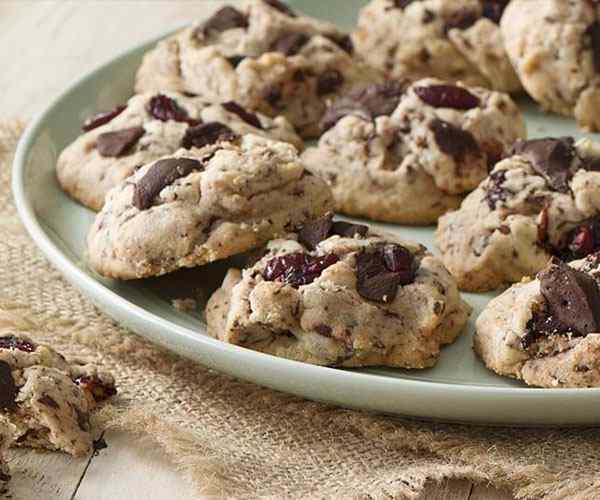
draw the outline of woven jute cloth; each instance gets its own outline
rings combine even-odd
[[[23,127],[18,121],[1,121],[0,130],[0,327],[20,330],[66,354],[86,358],[115,373],[120,393],[113,406],[101,410],[96,423],[147,436],[161,445],[184,476],[195,484],[199,492],[212,498],[344,498],[417,498],[428,480],[464,478],[510,489],[517,498],[580,499],[600,499],[600,429],[514,429],[488,428],[401,421],[306,401],[226,377],[158,348],[114,323],[61,278],[36,248],[18,220],[9,189],[13,150]]]

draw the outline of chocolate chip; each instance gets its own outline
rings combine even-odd
[[[525,141],[518,141],[513,147],[511,154],[523,156],[530,161],[534,170],[545,178],[550,186],[555,190],[562,193],[569,193],[569,183],[575,171],[580,165],[577,159],[573,138],[567,137],[556,139],[552,138],[536,139]]]
[[[480,99],[466,89],[458,86],[445,84],[441,85],[419,86],[414,88],[415,94],[425,103],[436,108],[448,108],[460,110],[467,110],[475,108],[480,105]]]
[[[17,350],[29,353],[33,352],[37,349],[36,345],[30,342],[13,335],[8,335],[6,336],[0,337],[0,349],[6,349]]]
[[[311,250],[314,250],[320,242],[328,238],[333,225],[332,219],[334,214],[328,214],[305,224],[298,233],[299,242]]]
[[[496,24],[499,24],[502,17],[504,11],[510,0],[480,0],[482,7],[482,16],[490,20]]]
[[[270,50],[282,53],[287,56],[292,56],[297,54],[301,49],[311,38],[305,33],[290,32],[282,35],[274,41]]]
[[[198,160],[187,158],[167,158],[169,159],[160,160],[153,164],[139,181],[135,185],[133,196],[133,204],[140,210],[144,210],[150,207],[156,196],[166,187],[172,184],[175,180],[188,175],[192,172],[203,170],[204,166]]]
[[[340,35],[334,34],[336,35],[324,35],[329,39],[339,46],[344,51],[351,55],[354,53],[354,45],[350,36],[346,34]]]
[[[162,94],[157,94],[150,99],[147,108],[148,113],[153,117],[163,122],[171,120],[179,122],[186,122],[195,125],[199,121],[190,119],[190,118],[186,110],[179,106],[176,100]]]
[[[334,69],[327,70],[318,77],[317,84],[317,95],[321,96],[327,94],[331,93],[337,90],[344,82],[344,78],[342,74],[338,71]]]
[[[264,129],[257,115],[246,110],[240,105],[233,101],[229,101],[221,105],[225,110],[236,115],[245,122],[250,125],[258,129]]]
[[[225,6],[219,10],[194,31],[194,35],[202,34],[206,36],[211,32],[221,32],[235,28],[248,28],[248,19],[241,11],[229,6]]]
[[[100,155],[104,157],[119,157],[125,155],[137,143],[140,138],[144,135],[145,131],[143,127],[133,127],[105,133],[98,136],[97,141],[97,148]]]
[[[181,141],[181,147],[187,149],[191,149],[192,147],[199,148],[216,143],[220,141],[230,141],[235,139],[236,135],[229,127],[219,122],[208,122],[187,129]]]
[[[506,180],[506,170],[498,170],[491,173],[487,182],[487,185],[485,198],[491,211],[495,210],[498,202],[505,202],[511,194],[508,190],[502,187],[503,184]]]
[[[235,55],[226,58],[229,63],[235,68],[247,57],[245,56],[239,55]]]
[[[447,20],[444,28],[445,32],[447,32],[453,29],[465,30],[475,24],[480,17],[478,13],[467,9],[461,9],[453,13]]]
[[[363,237],[367,234],[369,230],[368,226],[358,224],[354,224],[343,221],[337,221],[333,223],[331,233],[344,237],[352,238],[358,235],[358,236]]]
[[[18,389],[15,383],[10,365],[4,361],[0,361],[0,409],[11,409],[15,408],[16,404],[15,400],[18,392]]]
[[[416,0],[394,0],[394,6],[397,8],[403,9],[407,6],[415,1],[417,1]],[[417,0],[418,1],[420,1],[421,0]]]
[[[294,18],[298,15],[288,6],[283,2],[279,0],[262,0],[267,4],[273,8],[286,15]]]
[[[450,123],[438,119],[434,119],[430,124],[430,128],[433,133],[437,144],[441,151],[451,156],[458,161],[462,161],[470,154],[481,154],[481,151],[475,138],[471,132],[462,129]]]
[[[96,114],[89,117],[83,122],[82,126],[82,130],[87,132],[96,128],[109,122],[124,111],[127,106],[123,105],[118,105],[110,111],[106,112],[101,112]]]
[[[393,272],[401,274],[401,283],[405,284],[411,282],[414,278],[415,269],[414,268],[415,261],[409,250],[399,245],[385,245],[382,252],[386,268]]]
[[[596,21],[590,25],[586,31],[586,35],[589,36],[590,42],[590,46],[592,51],[594,66],[596,72],[600,72],[600,22]]]
[[[352,115],[357,116],[366,120],[371,120],[379,116],[391,114],[396,108],[401,97],[405,90],[406,86],[404,83],[392,80],[382,84],[374,84],[361,89],[356,89],[341,97],[335,100],[333,104],[327,110],[321,122],[321,126],[323,130],[327,130],[332,127],[341,119],[345,116]]]
[[[324,270],[340,260],[335,254],[328,254],[323,256],[315,257],[299,252],[271,258],[267,263],[262,275],[266,281],[280,281],[292,286],[297,287],[309,284],[319,277]]]
[[[38,402],[44,405],[52,408],[57,409],[60,407],[58,403],[51,397],[47,395],[45,395],[38,399]]]

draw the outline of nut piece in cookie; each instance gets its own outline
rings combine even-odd
[[[331,209],[333,202],[330,190],[322,180],[306,171],[294,147],[286,143],[273,141],[255,135],[233,136],[226,134],[217,137],[216,143],[200,148],[184,149],[142,167],[110,192],[103,210],[98,214],[88,236],[89,266],[104,276],[123,279],[131,279],[162,275],[180,268],[202,265],[256,248],[270,239],[281,236],[294,227]]]
[[[511,93],[521,91],[521,86],[504,48],[499,23],[508,0],[373,0],[360,11],[357,30],[352,37],[357,52],[389,78],[408,78],[415,79],[431,76],[454,82],[460,81],[468,84]]]
[[[244,270],[230,269],[221,288],[215,292],[209,301],[206,310],[209,333],[220,340],[286,358],[320,365],[350,367],[379,365],[408,368],[423,368],[433,366],[439,357],[441,344],[452,343],[461,332],[470,314],[470,307],[462,301],[455,282],[439,260],[418,244],[374,231],[367,226],[334,220],[331,214],[305,224],[298,232],[268,243],[265,255]]]
[[[76,200],[95,210],[102,209],[107,192],[134,173],[140,166],[175,152],[182,147],[187,149],[203,147],[214,142],[225,133],[233,135],[250,133],[290,143],[301,150],[304,143],[284,117],[270,118],[260,113],[251,113],[233,101],[210,105],[197,98],[175,92],[161,92],[133,96],[126,105],[119,106],[110,111],[91,116],[81,125],[84,133],[62,152],[56,166],[58,180],[65,191]]]
[[[541,270],[553,255],[565,261],[581,258],[600,249],[600,206],[597,201],[600,188],[600,146],[586,139],[576,142],[571,138],[546,138],[519,142],[513,148],[508,158],[497,164],[489,176],[464,201],[459,209],[440,218],[436,236],[443,260],[446,266],[457,279],[461,288],[470,291],[487,291],[535,274]]]
[[[14,430],[12,438],[15,445],[63,451],[73,455],[83,455],[91,450],[92,442],[90,415],[99,403],[116,394],[114,380],[111,375],[98,371],[95,367],[77,362],[67,362],[65,358],[47,346],[35,342],[22,334],[0,333],[0,427],[9,427]]]
[[[440,215],[459,206],[463,197],[488,175],[489,169],[506,154],[514,142],[526,136],[525,124],[518,107],[507,94],[427,78],[409,85],[405,82],[391,81],[354,90],[331,104],[322,121],[324,132],[317,146],[306,150],[301,157],[312,172],[326,180],[333,190],[337,211],[350,215],[403,224],[434,224]]]
[[[600,387],[600,257],[600,253],[596,253],[568,265],[558,260],[551,261],[538,275],[536,279],[514,285],[501,295],[490,302],[477,320],[477,330],[474,340],[474,348],[487,367],[499,374],[523,380],[526,384],[543,387]]]

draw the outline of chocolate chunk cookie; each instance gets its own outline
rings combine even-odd
[[[292,10],[282,2],[251,0],[238,9],[230,6],[224,7],[216,12],[208,19],[161,42],[146,55],[137,75],[136,88],[138,92],[169,90],[192,92],[209,102],[236,101],[246,108],[272,116],[283,115],[292,123],[303,137],[313,137],[319,134],[318,123],[325,109],[325,101],[358,85],[364,85],[383,77],[355,56],[350,38],[332,24],[305,16]]]
[[[325,183],[305,170],[294,147],[286,143],[273,141],[254,135],[221,139],[216,143],[202,148],[184,149],[142,167],[108,194],[106,204],[95,220],[88,237],[89,265],[100,274],[114,278],[129,279],[161,275],[183,267],[197,266],[249,250],[285,233],[291,227],[322,214],[333,207],[331,191]]]
[[[600,131],[600,38],[600,4],[594,1],[584,0],[514,0],[508,6],[502,19],[501,26],[507,52],[527,92],[546,110],[568,116],[574,116],[579,126],[590,131]]]
[[[102,209],[107,192],[128,177],[140,166],[176,151],[180,148],[202,147],[215,141],[225,131],[230,134],[254,134],[291,143],[299,149],[303,149],[303,142],[286,119],[282,117],[270,118],[262,114],[249,112],[234,101],[211,105],[179,93],[162,91],[158,93],[149,93],[131,98],[126,105],[117,107],[112,110],[94,115],[85,120],[82,126],[84,133],[62,152],[57,163],[57,175],[62,188],[75,199],[95,210]]]
[[[497,298],[491,301],[477,320],[477,330],[474,340],[475,350],[484,361],[487,367],[501,375],[520,379],[530,385],[553,388],[558,387],[600,387],[600,253],[595,253],[582,260],[575,261],[568,265],[558,260],[550,261],[534,280],[527,280],[513,286]]]
[[[409,224],[433,224],[441,214],[458,207],[465,194],[474,189],[518,138],[525,138],[526,130],[520,111],[508,95],[480,88],[474,88],[430,78],[418,81],[409,86],[400,81],[391,81],[354,91],[333,102],[321,122],[325,131],[316,147],[307,149],[302,157],[309,169],[326,180],[333,190],[337,210],[349,215],[368,217],[375,220]]]
[[[600,191],[600,145],[584,139],[576,143],[572,138],[546,138],[516,143],[510,157],[499,163],[488,177],[464,201],[459,209],[440,218],[437,234],[437,241],[445,264],[457,279],[462,289],[472,291],[492,290],[506,283],[519,282],[522,277],[533,275],[542,269],[553,255],[565,261],[581,258],[600,249],[600,203],[597,196]]]
[[[116,394],[114,380],[109,374],[98,371],[95,367],[75,361],[70,362],[49,347],[35,342],[23,335],[10,332],[1,332],[0,340],[0,428],[11,428],[13,432],[13,443],[17,445],[63,451],[73,455],[82,455],[91,451],[92,441],[90,415],[100,402]]]
[[[498,24],[508,0],[420,0],[408,1],[386,0],[373,0],[361,11],[358,21],[358,28],[352,38],[358,52],[375,67],[385,72],[389,78],[407,78],[415,79],[431,76],[454,82],[460,81],[468,85],[473,85],[510,93],[521,91],[521,85],[505,52],[501,33]]]
[[[441,344],[452,343],[461,332],[470,314],[470,307],[461,300],[454,280],[439,260],[418,244],[372,230],[366,226],[336,221],[330,215],[308,223],[296,233],[269,243],[262,259],[245,269],[230,269],[221,288],[214,293],[207,306],[207,321],[210,334],[221,340],[285,358],[321,365],[348,367],[380,365],[407,368],[426,368],[434,365],[439,357]]]
[[[7,425],[0,429],[0,495],[3,495],[7,493],[7,487],[11,477],[9,468],[5,458],[5,452],[13,438],[14,427]],[[2,388],[2,382],[0,382],[0,388]]]

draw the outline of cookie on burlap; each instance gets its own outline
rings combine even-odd
[[[469,85],[474,85],[511,93],[521,91],[521,85],[505,52],[501,34],[498,24],[508,0],[373,0],[359,13],[358,30],[352,35],[357,52],[376,68],[384,71],[388,78],[420,78],[431,76],[451,81],[461,81]]]
[[[24,335],[4,332],[0,334],[0,427],[9,426],[14,429],[13,442],[20,446],[59,450],[75,455],[82,455],[90,451],[92,446],[92,437],[90,425],[90,415],[99,403],[117,393],[112,375],[98,371],[94,366],[82,364],[76,361],[68,362],[64,357],[47,346],[36,343]]]
[[[309,170],[326,180],[334,193],[337,210],[349,215],[366,217],[376,220],[408,224],[433,224],[440,215],[459,206],[466,193],[473,190],[517,140],[526,136],[525,124],[518,107],[507,94],[487,90],[483,88],[449,84],[440,80],[429,78],[418,81],[407,87],[403,82],[391,81],[355,90],[334,102],[323,119],[323,127],[326,131],[321,137],[317,147],[307,149],[302,157]]]
[[[7,493],[7,487],[11,477],[9,468],[5,458],[5,453],[13,439],[13,434],[14,430],[13,426],[2,423],[3,425],[0,429],[0,495]],[[0,381],[0,389],[3,389],[2,383]]]
[[[283,115],[292,123],[304,138],[318,135],[318,123],[325,109],[325,100],[358,85],[362,85],[381,78],[380,74],[354,56],[350,38],[330,23],[301,15],[277,0],[252,0],[245,3],[242,9],[226,6],[217,11],[212,17],[161,42],[145,56],[137,75],[136,92],[159,91],[167,89],[195,94],[210,102],[236,101],[246,108],[259,111],[269,116]]]
[[[579,126],[592,131],[600,131],[600,25],[600,5],[596,2],[585,0],[513,0],[506,9],[501,26],[507,52],[526,90],[544,109],[567,116],[574,116]]]
[[[490,302],[477,320],[474,348],[488,368],[501,375],[520,379],[530,385],[545,387],[600,387],[600,253],[596,253],[568,265],[556,259],[552,261],[538,274],[537,278],[514,285],[501,295]]]
[[[347,367],[379,365],[408,368],[426,368],[434,365],[439,357],[441,344],[452,343],[461,332],[470,314],[470,307],[461,300],[455,281],[439,260],[418,244],[359,225],[333,220],[330,214],[307,224],[296,234],[270,242],[263,257],[245,270],[230,269],[222,286],[209,300],[206,311],[209,334],[221,340],[278,356],[314,364]]]
[[[541,270],[553,255],[565,260],[580,258],[600,249],[600,145],[587,139],[575,143],[572,138],[549,138],[519,142],[515,146],[510,157],[500,162],[478,188],[466,198],[459,209],[440,218],[436,236],[444,264],[458,280],[461,290],[482,291],[495,289],[506,283],[518,282],[525,276],[531,276]]]
[[[211,105],[175,92],[162,92],[158,94],[149,93],[132,97],[125,106],[119,106],[111,111],[94,115],[84,122],[83,128],[85,132],[61,153],[57,163],[57,176],[62,188],[75,199],[95,210],[102,209],[107,192],[128,177],[140,166],[176,151],[181,148],[202,147],[205,143],[206,131],[230,130],[237,134],[251,133],[291,143],[299,149],[303,149],[303,142],[286,119],[281,116],[273,119],[257,113],[250,113],[234,102]]]
[[[183,267],[194,267],[249,250],[283,234],[309,219],[321,215],[333,207],[331,191],[323,181],[305,170],[294,147],[286,143],[273,141],[253,135],[235,137],[228,133],[217,138],[216,143],[200,149],[184,150],[141,167],[136,173],[109,192],[104,208],[97,216],[88,236],[88,254],[90,266],[104,276],[123,279],[132,279],[161,275]]]

